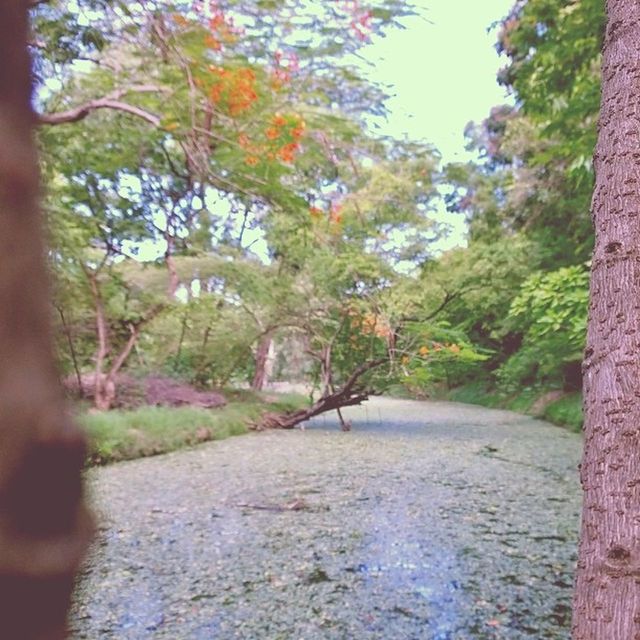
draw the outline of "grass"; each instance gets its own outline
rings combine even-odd
[[[539,390],[528,388],[510,396],[501,395],[482,382],[476,382],[451,390],[447,395],[448,400],[494,408],[502,408],[525,414],[530,412],[537,399],[544,395],[547,390]],[[582,397],[580,392],[567,394],[547,406],[544,410],[542,417],[546,420],[557,425],[565,426],[576,432],[580,432],[583,424],[582,405]]]
[[[492,408],[501,406],[501,398],[494,392],[490,391],[489,387],[484,382],[475,382],[453,389],[447,393],[447,399],[452,401],[470,404],[475,404]]]
[[[552,403],[545,409],[544,418],[554,423],[569,427],[573,431],[580,432],[583,424],[582,397],[580,393],[567,394],[567,395]]]
[[[164,453],[202,442],[222,439],[247,432],[250,422],[257,420],[264,411],[284,411],[296,409],[307,405],[307,399],[297,394],[259,394],[244,391],[226,394],[230,402],[224,407],[210,410],[192,407],[167,408],[163,407],[143,407],[132,410],[117,410],[101,413],[82,413],[79,419],[90,437],[90,448],[89,463],[94,464],[104,464]]]

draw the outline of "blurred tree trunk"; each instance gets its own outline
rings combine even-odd
[[[91,520],[83,505],[80,473],[85,454],[84,438],[66,414],[54,362],[49,314],[50,309],[38,199],[38,177],[35,149],[32,139],[31,83],[27,46],[27,0],[1,0],[0,5],[0,637],[18,640],[56,640],[65,636],[65,620],[75,573],[90,537]]]
[[[634,640],[640,638],[640,52],[640,5],[635,0],[607,0],[608,18],[602,72],[602,91],[598,141],[594,158],[596,181],[592,205],[596,241],[592,263],[590,311],[584,366],[585,447],[581,473],[584,496],[582,527],[574,603],[573,640]]]
[[[270,330],[262,336],[259,341],[256,349],[255,362],[255,371],[252,383],[252,389],[258,391],[263,389],[269,378],[269,361],[273,338],[273,334]]]

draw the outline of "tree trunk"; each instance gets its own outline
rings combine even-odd
[[[598,142],[594,156],[596,179],[592,208],[596,237],[592,266],[588,334],[584,365],[585,448],[581,470],[584,499],[581,536],[574,602],[573,640],[636,640],[640,638],[640,288],[640,59],[637,49],[640,38],[640,8],[635,0],[608,0],[608,22],[604,46],[602,95]]]
[[[63,331],[67,339],[74,370],[78,384],[79,394],[80,398],[84,398],[84,390],[81,373],[70,327],[67,322],[63,311],[61,307],[57,307],[58,312],[61,319]]]
[[[87,274],[89,281],[93,300],[96,319],[96,330],[98,346],[96,352],[95,363],[94,386],[94,402],[95,408],[101,411],[105,411],[109,409],[115,397],[115,387],[109,387],[107,377],[104,372],[105,362],[109,351],[108,338],[108,331],[103,302],[96,274]]]
[[[269,373],[268,369],[269,359],[273,339],[272,338],[272,332],[267,332],[260,339],[256,350],[255,363],[255,371],[252,383],[252,389],[260,392],[268,381]]]
[[[168,232],[165,236],[167,247],[164,258],[165,264],[169,277],[167,287],[167,295],[170,300],[174,300],[178,289],[180,285],[180,280],[174,258],[174,239]]]
[[[0,545],[0,637],[24,640],[57,640],[65,637],[65,621],[75,574],[90,537],[91,520],[83,504],[80,472],[86,455],[84,438],[66,413],[54,361],[49,312],[49,300],[40,217],[37,203],[38,179],[35,149],[31,136],[34,117],[31,108],[30,70],[26,44],[28,3],[24,0],[2,0],[0,7],[0,364]]]

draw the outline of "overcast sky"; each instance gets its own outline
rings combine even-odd
[[[405,133],[412,139],[424,139],[434,144],[442,154],[445,161],[453,161],[464,156],[463,129],[470,120],[480,121],[486,117],[491,107],[509,100],[504,91],[496,82],[496,73],[504,64],[495,50],[496,31],[487,31],[492,24],[506,15],[515,0],[415,0],[424,11],[424,18],[405,19],[406,29],[391,32],[386,38],[377,40],[364,51],[365,58],[376,63],[375,71],[371,71],[371,79],[391,86],[394,97],[388,104],[391,114],[383,132],[401,137]]]

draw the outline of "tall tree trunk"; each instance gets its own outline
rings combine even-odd
[[[38,179],[35,149],[31,136],[34,118],[31,108],[30,68],[26,44],[28,2],[24,0],[3,0],[0,5],[0,364],[0,532],[0,637],[24,640],[57,640],[65,637],[65,620],[75,573],[90,537],[91,520],[83,504],[80,473],[85,454],[84,438],[66,413],[54,361],[49,312],[49,300],[40,217],[37,203]]]
[[[607,0],[608,22],[605,40],[602,74],[603,79],[598,141],[594,158],[596,181],[592,205],[596,241],[592,263],[591,290],[587,343],[584,365],[585,450],[581,469],[584,503],[574,605],[573,640],[636,640],[640,637],[640,267],[640,7],[636,0]]]
[[[268,366],[271,347],[273,339],[273,334],[270,332],[266,332],[260,339],[256,350],[255,363],[255,371],[252,383],[252,390],[261,391],[264,387],[268,380]]]
[[[96,320],[97,347],[95,361],[94,388],[94,402],[95,408],[101,411],[105,411],[109,409],[115,397],[115,387],[111,388],[108,384],[107,377],[104,372],[106,362],[106,358],[109,352],[108,328],[104,309],[104,305],[96,273],[87,273],[93,300]]]

